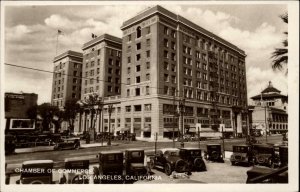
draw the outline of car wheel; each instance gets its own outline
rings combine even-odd
[[[165,163],[164,171],[165,169],[165,174],[169,176],[170,174],[171,176],[172,170],[171,166],[168,162],[166,165]]]
[[[205,165],[203,160],[199,158],[196,158],[194,161],[194,166],[200,170],[204,170],[203,169]]]
[[[77,175],[72,179],[71,184],[83,184],[84,182],[84,180],[82,175]]]
[[[180,159],[181,160],[177,160],[175,165],[175,169],[176,171],[181,173],[182,172],[186,171],[187,166],[186,162]]]
[[[233,161],[231,161],[231,165],[234,166],[237,164]]]
[[[39,180],[34,180],[29,183],[30,184],[44,184],[44,182]]]

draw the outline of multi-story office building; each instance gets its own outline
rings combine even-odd
[[[155,6],[143,12],[124,22],[121,28],[123,32],[122,45],[122,78],[121,101],[121,130],[129,130],[139,138],[153,138],[154,133],[158,133],[159,138],[172,136],[174,126],[176,133],[181,122],[177,120],[175,112],[178,105],[178,100],[185,99],[184,126],[179,130],[184,133],[195,132],[195,123],[201,123],[202,128],[217,131],[220,123],[224,123],[226,132],[237,134],[246,133],[247,117],[246,111],[247,103],[247,94],[245,60],[245,52],[227,41],[202,28],[194,23],[159,6]]]
[[[82,83],[81,98],[83,101],[87,99],[90,94],[97,94],[101,98],[103,106],[102,113],[92,114],[89,110],[85,110],[77,119],[75,128],[75,132],[90,131],[88,130],[93,126],[96,132],[108,131],[108,104],[114,104],[113,106],[111,122],[111,132],[115,132],[119,128],[120,130],[120,119],[118,115],[120,112],[120,103],[119,99],[121,92],[121,83],[122,43],[122,39],[106,34],[104,34],[91,40],[83,45],[83,56],[82,79]],[[95,106],[96,110],[97,106]]]
[[[287,111],[288,107],[288,96],[280,94],[281,92],[273,86],[270,81],[268,87],[263,90],[260,94],[250,98],[254,101],[254,106],[250,106],[249,109],[250,122],[252,129],[261,130],[263,134],[267,131],[269,133],[283,133],[288,131],[288,115]]]
[[[59,55],[54,58],[54,69],[52,87],[52,93],[51,104],[57,106],[61,109],[63,109],[65,105],[66,100],[74,98],[80,100],[81,87],[82,79],[81,81],[82,71],[82,53],[76,52],[70,50],[66,52]]]
[[[120,95],[121,91],[121,63],[122,39],[106,34],[105,34],[91,40],[83,45],[83,69],[82,67],[83,77],[82,87],[81,94],[83,100],[86,96],[90,94],[97,93],[101,97],[107,97],[116,95]]]

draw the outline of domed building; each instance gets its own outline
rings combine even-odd
[[[263,134],[267,131],[268,134],[284,133],[288,131],[288,95],[282,95],[281,92],[272,85],[270,80],[268,87],[263,90],[261,94],[251,97],[254,102],[254,106],[249,106],[250,118],[249,117],[251,128],[253,129],[260,130]]]

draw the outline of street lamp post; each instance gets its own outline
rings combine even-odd
[[[267,102],[264,107],[265,109],[265,134],[266,144],[268,142],[267,133],[267,126],[268,128],[267,121],[267,115],[266,117],[267,113]]]
[[[180,112],[181,124],[180,123],[181,129],[181,145],[180,143],[181,148],[184,148],[184,144],[183,139],[184,131],[183,118],[185,106],[185,99],[181,99],[180,101],[179,99],[179,108]]]
[[[110,131],[111,124],[110,126],[111,120],[111,115],[113,107],[113,105],[111,104],[108,105],[109,120],[109,130],[108,137],[108,141],[107,145],[110,146],[111,146],[111,138],[110,133],[111,129]]]
[[[222,126],[222,138],[223,152],[223,159],[225,156],[225,147],[224,134],[224,128],[222,116],[220,116],[220,118]]]

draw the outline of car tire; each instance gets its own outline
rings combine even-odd
[[[169,176],[170,175],[172,174],[172,169],[171,164],[167,163],[166,163],[164,167],[165,174]]]
[[[231,165],[234,166],[236,165],[236,162],[232,161],[231,160]]]
[[[187,163],[181,159],[180,159],[176,161],[175,166],[175,170],[180,173],[183,172],[185,172],[187,169]]]
[[[74,148],[77,150],[81,149],[80,148],[80,145],[78,144],[76,144]]]
[[[195,167],[200,170],[203,170],[205,166],[204,161],[200,158],[196,158],[194,161],[194,167]]]

